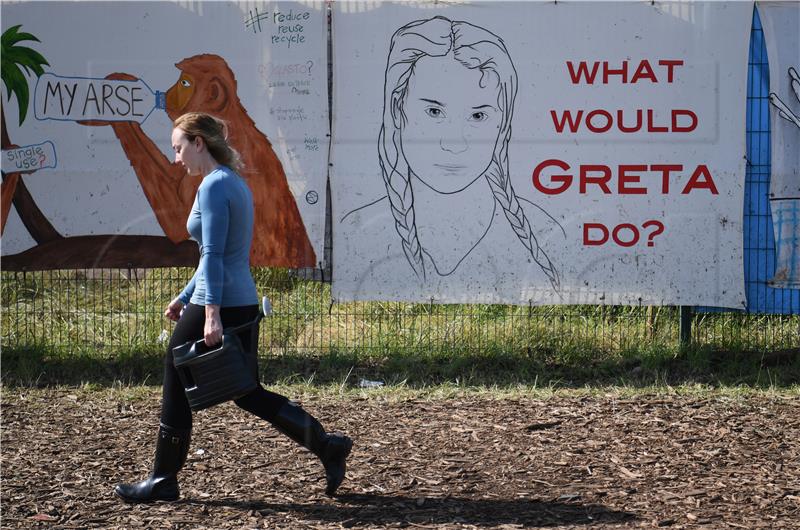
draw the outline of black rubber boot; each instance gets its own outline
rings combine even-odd
[[[326,433],[320,423],[297,404],[287,401],[279,410],[272,422],[277,429],[319,457],[323,464],[326,474],[326,494],[332,496],[345,478],[346,466],[346,459],[352,449],[352,440],[343,434],[335,433]]]
[[[188,452],[190,440],[190,429],[177,429],[161,423],[159,428],[152,474],[149,478],[134,484],[120,484],[115,487],[114,493],[127,502],[134,503],[140,503],[158,501],[173,501],[179,499],[179,491],[177,479],[177,474],[184,465]]]

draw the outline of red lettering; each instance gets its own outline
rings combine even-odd
[[[577,73],[575,70],[571,61],[566,62],[573,84],[579,84],[584,76],[587,84],[593,84],[597,73],[598,63],[594,62],[590,72],[586,61],[582,61],[578,64]]]
[[[612,237],[615,243],[623,247],[630,247],[635,245],[638,241],[640,237],[638,229],[634,224],[624,223],[615,227],[612,232]],[[632,236],[629,241],[625,241],[620,238],[619,235],[622,230],[628,230],[631,232]]]
[[[647,235],[646,244],[650,247],[654,246],[654,238],[664,232],[665,228],[662,222],[654,220],[644,221],[641,231],[637,225],[629,223],[622,223],[615,226],[611,229],[602,223],[594,222],[588,222],[583,224],[583,246],[599,246],[607,243],[611,239],[617,245],[623,247],[631,247],[636,245],[642,239],[642,235]],[[652,226],[653,230],[647,233],[647,229],[651,228]]]
[[[592,133],[605,133],[615,127],[623,133],[634,133],[642,130],[644,125],[644,110],[646,110],[646,131],[653,133],[686,133],[694,131],[697,127],[699,121],[696,113],[688,109],[674,109],[670,111],[670,123],[662,125],[656,123],[655,109],[638,109],[609,111],[602,109],[591,110],[587,113],[582,109],[574,111],[566,110],[560,112],[553,109],[550,113],[553,124],[557,133],[579,133],[582,124]],[[626,124],[624,118],[627,113],[635,112],[635,123]]]
[[[695,189],[709,189],[713,195],[717,195],[718,191],[711,175],[706,165],[698,165],[681,193],[682,194],[687,194]]]
[[[541,174],[542,170],[548,167],[554,166],[566,171],[570,169],[570,166],[564,162],[556,159],[548,159],[537,165],[532,174],[533,186],[539,191],[548,195],[553,195],[561,193],[570,187],[573,179],[572,175],[550,175],[550,182],[560,183],[560,185],[554,188],[549,188],[543,185],[541,181]]]
[[[597,246],[602,245],[608,241],[609,237],[609,232],[605,225],[598,223],[585,223],[583,227],[583,244],[586,246]],[[600,239],[593,239],[590,235],[590,230],[598,230],[602,233]]]
[[[670,190],[670,178],[681,176],[675,174],[684,170],[684,166],[679,164],[657,164],[649,165],[643,164],[619,165],[614,168],[603,164],[580,164],[576,170],[578,191],[581,195],[593,192],[605,194],[634,195],[649,194],[652,188],[653,193],[669,194]],[[576,179],[570,172],[571,166],[562,160],[548,159],[537,165],[532,174],[533,187],[540,192],[549,195],[555,195],[567,191]],[[694,170],[680,194],[687,194],[695,190],[706,189],[716,196],[719,192],[707,165],[700,164]],[[645,172],[653,172],[656,181],[650,185],[641,181]],[[563,174],[548,174],[556,168],[568,172]],[[616,187],[612,192],[611,181],[616,178]],[[596,186],[595,190],[590,188]]]
[[[609,62],[604,60],[603,65],[603,84],[608,84],[609,80],[609,76],[614,75],[620,75],[622,83],[627,83],[627,71],[628,61],[622,61],[622,67],[618,69],[609,68]]]
[[[671,171],[683,171],[683,165],[671,165],[665,164],[663,165],[651,165],[650,168],[653,171],[660,171],[662,174],[662,194],[667,194],[669,191],[669,175]]]
[[[579,184],[580,193],[585,194],[587,191],[587,184],[595,184],[599,186],[605,194],[610,194],[611,191],[607,184],[611,177],[611,170],[608,166],[602,165],[580,165]],[[598,176],[590,176],[589,173],[593,171],[599,172],[602,174]]]
[[[637,118],[636,125],[632,127],[628,127],[624,125],[623,120],[624,111],[620,108],[617,112],[617,123],[620,131],[626,133],[630,133],[639,131],[642,127],[642,122],[643,116],[642,109],[637,109],[636,114]]]
[[[647,171],[648,166],[644,165],[619,165],[618,194],[647,194],[647,188],[639,187],[628,187],[628,184],[640,183],[640,175],[627,173],[630,171]]]
[[[608,61],[602,61],[602,84],[608,84],[611,76],[620,76],[620,83],[636,83],[642,80],[648,80],[654,83],[659,82],[650,61],[646,59],[640,61],[632,77],[628,79],[628,60],[622,61],[620,68],[611,68]],[[598,71],[599,62],[593,62],[590,69],[588,61],[581,61],[577,63],[568,60],[566,63],[572,83],[577,84],[583,82],[587,84],[594,84]],[[675,78],[675,67],[684,65],[684,60],[659,60],[658,65],[667,68],[667,83],[673,83]]]
[[[659,60],[658,64],[662,66],[666,66],[668,71],[667,82],[671,84],[674,80],[674,66],[682,66],[685,62],[682,60]]]
[[[561,120],[559,121],[555,110],[551,110],[550,112],[555,128],[558,133],[563,133],[565,124],[568,124],[570,132],[574,133],[578,130],[583,114],[583,110],[578,110],[574,119],[571,112],[569,110],[565,110],[562,115]]]
[[[665,228],[663,223],[659,221],[655,220],[649,220],[642,224],[643,229],[647,229],[652,225],[655,229],[647,235],[647,246],[654,247],[654,238],[664,232]]]
[[[646,78],[650,80],[654,83],[658,82],[650,64],[648,60],[642,60],[636,70],[631,79],[630,83],[632,84],[638,82],[640,78]]]
[[[690,132],[696,129],[698,122],[697,115],[693,111],[686,109],[676,109],[672,111],[672,132]],[[678,116],[688,116],[692,124],[683,126],[678,124]]]
[[[648,109],[647,112],[648,129],[647,127],[648,132],[668,132],[669,128],[666,126],[658,126],[654,125],[654,109]]]
[[[585,120],[586,126],[591,132],[598,133],[608,132],[613,124],[613,118],[611,114],[604,110],[598,109],[588,113]],[[598,127],[593,123],[593,119],[596,115],[605,118],[605,124]]]

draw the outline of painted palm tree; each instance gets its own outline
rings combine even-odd
[[[2,173],[2,213],[0,234],[5,226],[12,203],[27,231],[37,244],[20,253],[3,255],[3,270],[31,270],[93,268],[130,268],[133,263],[142,267],[173,266],[185,266],[197,263],[199,256],[197,244],[189,239],[176,245],[164,236],[104,234],[63,236],[56,230],[39,208],[23,182],[23,175],[32,171]],[[19,125],[23,123],[29,110],[29,80],[35,75],[38,79],[44,72],[43,66],[50,66],[46,59],[34,50],[18,44],[25,41],[41,42],[35,36],[20,31],[21,25],[7,29],[0,38],[2,42],[2,78],[8,98],[0,98],[0,112],[2,124],[2,150],[15,148],[8,135],[3,102],[9,103],[14,95],[19,103]]]
[[[0,38],[2,57],[0,61],[2,80],[6,90],[9,103],[14,95],[17,99],[19,112],[19,125],[23,124],[28,111],[29,97],[28,75],[41,76],[44,72],[43,66],[49,66],[47,60],[38,52],[28,47],[17,45],[21,42],[26,41],[41,42],[35,36],[29,33],[20,32],[21,25],[16,25],[6,30]],[[21,180],[21,173],[2,174],[2,178],[0,234],[5,226],[12,201],[12,199],[26,227],[37,242],[61,237],[41,213]],[[9,137],[5,117],[5,110],[0,100],[0,119],[2,123],[2,149],[9,149],[14,147]]]

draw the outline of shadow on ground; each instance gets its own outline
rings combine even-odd
[[[339,495],[335,504],[274,503],[255,501],[185,499],[180,502],[203,505],[209,508],[222,507],[238,509],[244,512],[256,511],[263,515],[278,513],[295,512],[307,520],[315,520],[326,523],[338,523],[345,527],[369,525],[377,526],[396,523],[437,524],[457,523],[484,526],[511,524],[544,527],[570,525],[586,525],[630,521],[637,519],[632,513],[610,509],[601,505],[529,500],[506,500],[474,499],[454,497],[420,499],[404,496],[368,494]]]

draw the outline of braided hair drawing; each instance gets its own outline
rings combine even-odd
[[[485,29],[462,21],[453,21],[441,16],[412,22],[398,29],[392,36],[385,75],[383,115],[378,144],[380,166],[390,204],[397,234],[401,238],[404,254],[417,276],[424,280],[429,270],[424,251],[418,238],[414,208],[414,197],[411,180],[414,169],[410,167],[404,155],[401,134],[406,122],[404,106],[417,61],[424,57],[450,56],[463,67],[480,71],[482,85],[495,81],[498,91],[498,107],[503,114],[490,164],[483,174],[512,229],[533,259],[546,275],[554,289],[559,290],[559,275],[553,264],[540,246],[529,221],[512,186],[509,176],[508,148],[511,136],[511,123],[518,82],[517,73],[502,39]]]

